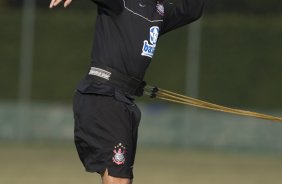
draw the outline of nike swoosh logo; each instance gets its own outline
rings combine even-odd
[[[146,7],[146,4],[139,3],[139,6],[143,8]]]

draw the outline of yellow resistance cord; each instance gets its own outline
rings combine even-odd
[[[168,101],[197,107],[207,109],[224,112],[234,114],[253,117],[269,120],[282,123],[282,118],[264,114],[259,113],[255,112],[231,108],[211,103],[197,99],[182,95],[169,91],[150,86],[147,86],[143,89],[145,90],[144,94],[146,94],[152,97],[152,98],[156,98]]]

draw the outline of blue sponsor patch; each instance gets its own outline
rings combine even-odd
[[[150,38],[148,42],[148,40],[144,40],[143,45],[142,51],[141,55],[144,56],[146,56],[152,58],[154,54],[155,48],[157,43],[159,32],[159,27],[155,26],[154,26],[150,28]]]

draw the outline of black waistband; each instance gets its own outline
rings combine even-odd
[[[129,76],[118,71],[110,67],[103,65],[99,64],[95,64],[95,66],[92,66],[87,76],[88,79],[92,79],[109,85],[119,89],[128,94],[138,96],[142,96],[143,94],[143,89],[146,84],[144,81],[138,79],[131,76]]]

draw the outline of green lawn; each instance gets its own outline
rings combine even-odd
[[[178,149],[163,149],[149,148],[140,146],[135,166],[135,184],[228,184],[280,184],[282,181],[282,156],[270,154],[222,152],[182,150]],[[98,174],[85,173],[79,161],[74,147],[68,144],[64,145],[56,145],[48,144],[21,146],[13,144],[9,145],[7,143],[0,145],[1,149],[0,154],[0,184],[60,184],[64,183],[71,184],[92,184],[100,183]]]

